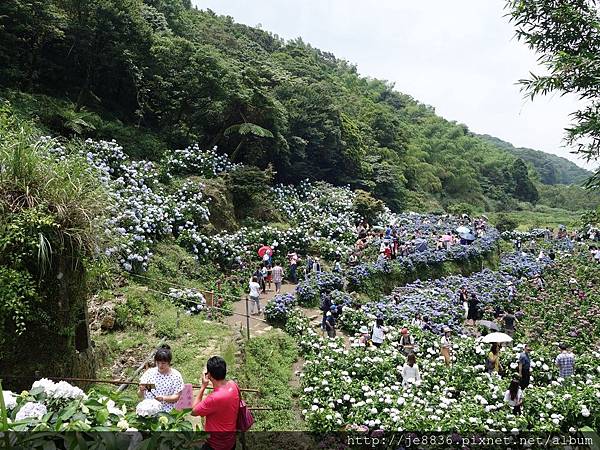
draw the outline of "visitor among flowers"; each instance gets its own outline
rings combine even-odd
[[[562,351],[556,356],[555,363],[559,369],[559,377],[566,378],[572,376],[574,372],[575,362],[575,357],[573,353],[569,351],[567,346],[564,344],[560,344],[558,348]]]
[[[479,311],[478,304],[479,306],[479,301],[475,293],[472,293],[470,298],[468,302],[468,310],[467,319],[470,325],[475,325],[475,323],[478,319]]]
[[[382,345],[385,339],[385,331],[383,318],[378,317],[375,322],[373,326],[372,331],[371,340],[374,346],[379,347]]]
[[[175,404],[179,399],[184,387],[182,376],[177,370],[171,367],[172,355],[169,345],[163,344],[154,354],[155,367],[146,370],[140,379],[138,394],[141,399],[154,399],[162,403],[162,411],[168,412],[172,410]]]
[[[450,337],[451,335],[451,329],[446,326],[443,330],[444,335],[441,338],[440,343],[441,347],[440,348],[440,353],[444,358],[446,366],[451,366],[451,359],[452,345]]]
[[[332,312],[329,310],[326,314],[325,321],[325,326],[327,333],[328,337],[333,338],[336,336],[335,321],[336,323],[335,318]]]
[[[280,262],[276,262],[275,266],[272,269],[272,275],[273,281],[275,285],[275,292],[276,294],[280,293],[282,283],[283,279],[283,269],[279,263]]]
[[[360,327],[359,331],[360,335],[358,341],[359,345],[364,346],[369,346],[371,341],[370,342],[370,337],[369,332],[367,326],[364,325]]]
[[[411,353],[407,358],[407,360],[402,369],[402,373],[403,385],[405,387],[412,383],[420,383],[421,379],[418,365],[416,363],[416,357],[414,353]]]
[[[530,372],[531,362],[529,354],[531,350],[527,343],[519,357],[518,364],[518,369],[520,377],[520,385],[522,389],[524,389],[529,386],[530,380]]]
[[[504,399],[513,409],[513,415],[519,415],[521,414],[523,399],[523,392],[521,388],[518,380],[512,380],[508,390],[505,393]]]
[[[201,379],[201,388],[192,405],[192,415],[205,417],[204,430],[210,434],[206,442],[200,450],[233,450],[236,445],[236,432],[240,398],[239,388],[235,382],[226,380],[227,369],[225,360],[218,356],[214,356],[207,360],[206,369]],[[203,399],[204,393],[210,383],[213,387],[213,392]]]
[[[500,361],[500,344],[496,343],[492,343],[492,345],[486,361],[486,369],[488,373],[495,373],[499,374],[501,370]]]
[[[406,355],[414,354],[415,350],[415,342],[414,337],[410,335],[409,329],[405,327],[401,329],[401,333],[400,344],[402,348],[402,352]]]
[[[290,278],[292,282],[293,283],[297,283],[297,265],[299,261],[299,257],[295,251],[294,252],[288,253],[287,258],[288,257],[290,269]]]
[[[518,321],[512,309],[508,308],[505,314],[502,315],[503,325],[504,332],[511,337],[514,336],[515,330],[515,325]]]

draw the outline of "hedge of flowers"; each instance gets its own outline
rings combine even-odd
[[[406,358],[399,350],[399,328],[390,326],[383,347],[362,347],[355,342],[347,349],[341,338],[331,339],[321,337],[302,316],[288,320],[287,330],[297,338],[306,361],[302,375],[302,412],[310,428],[315,431],[329,431],[345,429],[368,431],[415,431],[424,430],[466,433],[493,431],[572,431],[587,425],[596,429],[600,423],[600,366],[598,362],[599,353],[593,352],[578,358],[576,375],[568,380],[561,380],[553,363],[554,353],[541,349],[532,351],[532,386],[525,391],[524,413],[516,417],[503,400],[510,378],[486,374],[484,363],[489,348],[464,335],[454,340],[452,368],[446,368],[439,356],[439,335],[412,330],[419,345],[416,354],[422,381],[403,385],[400,370]],[[502,364],[510,372],[515,370],[521,344],[502,350],[501,356]]]
[[[546,256],[539,258],[532,254],[520,252],[516,252],[512,253],[507,253],[502,255],[500,263],[499,270],[510,274],[516,277],[520,277],[524,276],[530,278],[538,274],[542,274],[545,269],[553,264],[553,262],[550,258]]]
[[[465,315],[463,304],[458,300],[458,290],[462,287],[466,287],[469,293],[475,293],[480,302],[479,307],[484,310],[497,305],[506,306],[509,302],[509,294],[508,289],[509,283],[518,283],[517,279],[507,273],[495,272],[487,269],[467,277],[459,276],[451,276],[435,280],[423,281],[418,280],[414,282],[398,288],[390,295],[376,302],[367,302],[358,309],[350,309],[345,312],[342,321],[344,329],[355,332],[363,325],[373,321],[378,316],[384,317],[386,323],[397,325],[409,324],[417,313],[428,317],[434,330],[441,331],[442,326],[448,326],[457,331],[461,331]]]
[[[217,154],[217,146],[210,150],[201,150],[198,145],[195,144],[182,150],[175,150],[166,152],[161,162],[165,176],[170,179],[175,175],[190,175],[201,176],[207,178],[213,178],[224,172],[233,170],[241,165],[232,163],[229,159],[227,154]]]
[[[30,431],[53,431],[57,432],[74,431],[90,432],[95,431],[128,431],[135,432],[139,430],[192,430],[192,424],[182,417],[189,411],[174,411],[168,414],[160,411],[161,403],[155,400],[145,400],[136,407],[126,404],[125,400],[114,393],[107,394],[93,389],[86,394],[80,389],[64,381],[54,382],[47,379],[42,379],[33,383],[32,388],[19,394],[3,391],[7,416],[8,430],[17,432]],[[13,445],[17,445],[20,439],[30,436],[24,433],[10,435]]]
[[[535,239],[539,239],[545,237],[547,233],[547,229],[533,229],[527,232],[515,230],[511,231],[505,231],[501,233],[502,239],[509,240],[514,240],[519,239],[523,241],[528,240]]]
[[[175,305],[183,307],[187,315],[194,315],[206,310],[206,300],[203,294],[196,289],[190,288],[181,289],[173,288],[169,288],[169,298]]]
[[[412,253],[407,256],[400,256],[394,260],[382,262],[364,263],[351,268],[347,271],[347,275],[350,287],[354,290],[360,291],[367,285],[372,278],[386,273],[395,272],[414,272],[421,266],[431,266],[440,264],[446,261],[459,262],[464,262],[474,258],[480,257],[485,254],[495,251],[499,237],[499,233],[494,228],[488,228],[484,236],[478,239],[470,245],[455,245],[447,249],[436,250],[429,248],[424,251],[416,252]]]
[[[303,306],[319,306],[322,295],[327,294],[335,290],[340,292],[344,287],[344,280],[341,275],[331,272],[319,272],[309,274],[308,279],[299,283],[296,289],[296,293],[298,298],[298,303]]]
[[[197,231],[199,226],[207,222],[209,218],[208,198],[203,195],[204,185],[187,179],[178,186],[169,187],[161,183],[159,170],[154,163],[146,161],[131,161],[115,141],[95,141],[88,139],[84,144],[72,149],[67,149],[57,143],[51,151],[57,158],[61,158],[69,151],[74,151],[87,159],[91,170],[95,170],[113,199],[113,204],[105,228],[107,234],[115,237],[118,244],[105,250],[106,255],[116,255],[123,268],[127,271],[139,272],[147,269],[149,260],[152,255],[151,247],[155,240],[180,233],[184,230]]]
[[[544,291],[539,291],[533,284],[523,288],[522,302],[520,306],[525,313],[523,326],[527,327],[533,340],[538,342],[559,341],[567,342],[578,352],[583,352],[592,346],[597,345],[600,334],[600,292],[598,282],[600,278],[600,267],[596,264],[588,262],[586,255],[561,259],[544,277],[545,283]],[[573,285],[571,278],[577,283]]]
[[[326,183],[310,183],[305,181],[297,187],[279,185],[272,188],[273,203],[278,205],[291,225],[288,229],[282,229],[267,225],[259,228],[250,228],[244,227],[234,233],[224,232],[209,236],[192,230],[182,232],[179,243],[197,255],[198,259],[205,262],[214,261],[224,266],[231,265],[234,260],[255,261],[257,248],[264,244],[274,247],[275,257],[283,258],[288,252],[295,251],[301,254],[317,253],[326,258],[331,258],[350,254],[355,239],[354,232],[354,223],[360,219],[353,209],[354,194],[349,188],[332,186]]]
[[[287,321],[297,303],[294,294],[290,293],[278,294],[271,300],[267,303],[264,309],[264,316],[267,321],[274,324],[285,324]]]

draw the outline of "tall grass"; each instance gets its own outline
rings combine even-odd
[[[48,151],[57,143],[52,141],[39,141],[34,130],[28,123],[19,121],[12,116],[9,105],[3,103],[0,107],[0,206],[0,222],[7,222],[12,214],[18,214],[34,208],[51,216],[53,224],[53,236],[40,234],[29,238],[38,241],[38,256],[41,261],[49,262],[54,251],[65,251],[72,255],[79,253],[83,255],[92,253],[98,247],[98,238],[104,234],[98,232],[98,228],[107,209],[110,204],[108,196],[98,179],[84,159],[74,155],[59,161]]]

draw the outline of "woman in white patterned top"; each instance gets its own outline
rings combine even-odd
[[[140,385],[138,394],[140,398],[151,399],[156,399],[162,403],[162,410],[166,412],[171,411],[179,399],[184,386],[183,380],[181,374],[175,369],[171,367],[172,354],[169,346],[165,344],[155,352],[154,358],[156,366],[147,370],[140,378]]]

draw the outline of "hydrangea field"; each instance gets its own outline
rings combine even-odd
[[[307,320],[300,316],[288,320],[287,330],[296,336],[306,361],[302,375],[302,413],[311,429],[320,431],[346,429],[397,431],[411,430],[455,431],[459,433],[472,433],[476,431],[574,431],[583,426],[598,427],[600,418],[597,413],[600,403],[600,353],[593,351],[579,357],[577,375],[568,380],[560,379],[553,363],[555,355],[544,350],[532,351],[532,382],[536,386],[527,389],[523,415],[515,416],[503,401],[510,378],[486,373],[484,362],[490,346],[477,343],[474,339],[463,335],[456,336],[453,346],[453,367],[447,368],[439,354],[439,339],[436,335],[412,329],[419,345],[416,355],[422,381],[403,385],[400,370],[406,359],[399,349],[399,327],[389,325],[386,342],[381,348],[361,346],[355,341],[347,348],[341,338],[331,339],[322,336],[310,327]],[[522,343],[503,349],[501,358],[503,366],[514,373]]]

